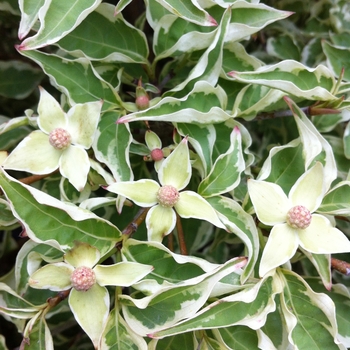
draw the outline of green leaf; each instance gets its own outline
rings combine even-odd
[[[20,48],[22,50],[32,50],[54,43],[70,32],[82,22],[87,16],[90,13],[101,3],[101,0],[73,0],[68,2],[64,2],[60,0],[53,0],[49,1],[45,1],[44,5],[40,9],[38,15],[41,24],[38,33],[32,37],[28,38],[21,43]]]
[[[102,117],[98,125],[93,145],[93,147],[97,159],[107,165],[112,173],[116,181],[133,181],[133,175],[130,163],[129,156],[130,145],[131,145],[133,139],[127,124],[116,124],[116,122],[120,116],[120,114],[116,112],[106,112]]]
[[[226,276],[238,270],[245,265],[247,259],[241,258],[235,258],[230,260],[225,264],[220,266],[216,269],[202,275],[189,280],[182,284],[177,286],[168,286],[153,294],[148,297],[134,299],[131,296],[123,295],[123,313],[128,324],[139,334],[145,335],[174,325],[181,320],[193,316],[205,303],[216,283]]]
[[[178,350],[179,348],[184,349],[194,349],[196,345],[194,343],[194,338],[193,333],[189,332],[188,333],[184,333],[176,335],[177,336],[168,337],[161,339],[152,339],[148,344],[148,350],[160,350],[164,349],[171,350]]]
[[[119,104],[119,97],[111,85],[103,80],[92,66],[89,60],[82,58],[74,60],[68,60],[53,54],[48,54],[34,50],[32,51],[20,51],[21,54],[35,61],[51,79],[55,86],[69,97],[71,104],[88,102],[90,101],[103,100],[105,109],[107,107],[108,103],[114,105]]]
[[[44,77],[43,73],[39,70],[24,62],[19,61],[15,60],[9,61],[0,61],[0,95],[10,98],[18,99],[22,99],[28,97],[33,91]]]
[[[259,174],[258,179],[272,182],[279,185],[287,194],[292,186],[305,171],[305,166],[303,158],[303,147],[299,140],[295,140],[283,146],[276,146],[271,149],[267,158]]]
[[[59,47],[73,55],[84,56],[92,60],[112,62],[147,63],[147,58],[149,53],[145,34],[127,22],[121,14],[114,16],[112,4],[103,3],[93,12],[76,28],[57,43]],[[89,40],[85,40],[88,32]]]
[[[256,331],[245,326],[241,326],[236,326],[221,328],[216,331],[219,333],[220,337],[228,349],[241,350],[251,349],[249,350],[258,349],[258,337]]]
[[[292,59],[300,62],[300,53],[298,47],[291,36],[287,35],[281,35],[277,37],[272,37],[268,39],[266,49],[269,54],[278,58],[282,60],[285,59]]]
[[[117,123],[124,123],[138,120],[159,121],[165,121],[183,123],[192,123],[205,124],[221,122],[232,117],[223,110],[226,103],[226,93],[219,87],[214,87],[205,81],[201,81],[196,83],[192,91],[187,95],[181,98],[169,97],[165,97],[162,99],[155,105],[144,111],[141,111],[129,114],[119,119]]]
[[[275,285],[270,277],[259,282],[251,288],[219,300],[207,306],[192,317],[191,317],[171,327],[152,334],[150,335],[155,338],[167,336],[189,331],[232,326],[245,324],[249,321],[249,326],[253,328],[258,328],[263,325],[267,314],[275,309],[275,304],[273,300],[273,295],[279,291],[279,286]]]
[[[10,226],[16,223],[17,221],[18,220],[14,217],[7,201],[1,198],[0,199],[0,227],[9,226]]]
[[[70,204],[66,204],[32,187],[23,184],[12,178],[4,172],[0,172],[0,185],[10,203],[14,216],[21,221],[26,233],[30,238],[39,243],[44,242],[60,250],[72,248],[75,241],[86,242],[100,250],[102,255],[109,251],[117,241],[121,240],[121,233],[118,228],[107,221],[86,210],[80,208]]]
[[[335,342],[337,334],[337,328],[335,316],[335,307],[333,302],[327,295],[323,294],[315,293],[301,277],[292,271],[282,270],[279,275],[284,283],[284,290],[281,304],[286,324],[289,334],[289,338],[292,342],[293,346],[306,349],[342,349]]]
[[[116,309],[113,309],[110,314],[108,318],[106,326],[102,335],[101,342],[100,350],[123,350],[127,349],[134,350],[147,350],[147,344],[143,338],[135,333],[128,325],[119,313],[116,313]]]
[[[253,218],[243,210],[239,204],[230,198],[221,196],[208,198],[207,200],[219,214],[221,220],[230,232],[232,232],[238,236],[244,243],[248,252],[248,262],[241,276],[241,282],[244,283],[252,273],[259,254],[259,248],[258,233]]]
[[[240,176],[245,168],[245,164],[242,152],[242,143],[240,131],[238,127],[235,127],[231,133],[230,142],[230,146],[226,153],[219,156],[216,160],[208,176],[199,184],[198,193],[204,197],[209,197],[226,193],[234,189],[240,183]]]
[[[199,7],[198,3],[194,4],[192,0],[190,1],[166,0],[157,0],[162,6],[172,13],[188,21],[202,25],[207,26],[216,26],[217,24],[214,18],[211,17],[203,8]]]
[[[300,98],[312,100],[318,100],[325,101],[334,100],[337,98],[333,94],[333,89],[335,86],[335,80],[333,75],[327,67],[320,65],[316,68],[309,68],[296,61],[290,60],[286,60],[277,64],[269,66],[264,66],[253,72],[242,72],[232,71],[227,74],[235,80],[243,83],[263,85],[272,88],[280,90]]]

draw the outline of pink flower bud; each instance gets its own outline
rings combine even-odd
[[[156,148],[151,151],[151,157],[153,161],[159,161],[163,159],[164,158],[164,154],[162,150],[163,149]]]
[[[148,95],[142,95],[137,97],[135,102],[138,109],[139,110],[144,110],[148,108],[149,106],[149,99]]]

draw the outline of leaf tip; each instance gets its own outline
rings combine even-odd
[[[238,72],[236,71],[230,71],[232,72],[228,72],[227,75],[234,78],[237,76]]]
[[[118,124],[124,124],[128,122],[126,116],[124,117],[122,117],[118,119],[115,123]]]
[[[20,45],[15,45],[15,49],[18,51],[22,51],[26,50],[26,46],[23,44],[18,44]]]
[[[208,19],[209,25],[210,26],[218,26],[218,24],[216,20],[211,16],[210,15]]]
[[[324,283],[325,288],[329,291],[331,291],[332,287],[332,282],[328,282],[330,283]]]

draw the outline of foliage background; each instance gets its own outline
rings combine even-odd
[[[15,50],[24,41],[18,39],[19,24],[25,17],[18,7],[31,1],[0,1],[1,48],[0,67],[0,149],[9,152],[37,126],[23,112],[28,109],[37,110],[39,84],[52,94],[65,110],[76,103],[104,100],[103,112],[96,141],[89,154],[104,170],[97,167],[89,173],[89,187],[80,194],[58,173],[29,184],[52,197],[51,205],[39,203],[39,196],[14,179],[28,178],[29,173],[10,171],[1,174],[0,185],[5,193],[2,197],[1,286],[1,347],[11,349],[22,344],[23,349],[50,348],[93,348],[90,339],[76,322],[65,299],[51,310],[45,300],[58,296],[54,291],[31,289],[27,284],[30,273],[41,265],[60,260],[75,240],[82,240],[81,232],[69,231],[64,238],[55,238],[57,245],[47,241],[54,238],[41,224],[49,211],[53,215],[70,212],[66,207],[61,212],[55,199],[83,206],[117,227],[115,240],[102,233],[95,245],[106,253],[104,264],[111,264],[121,260],[153,264],[156,272],[143,280],[144,285],[121,289],[109,287],[113,307],[99,343],[94,346],[103,349],[248,349],[345,349],[350,347],[349,300],[349,280],[344,267],[325,254],[314,255],[300,250],[285,267],[260,279],[258,272],[261,254],[270,229],[257,220],[247,192],[246,180],[252,177],[278,184],[287,193],[299,177],[318,160],[324,165],[326,182],[331,186],[318,211],[327,216],[336,227],[349,237],[349,99],[349,4],[345,1],[186,1],[184,7],[178,1],[107,1],[110,17],[98,18],[96,9],[84,10],[92,14],[56,37],[25,41],[28,50]],[[152,165],[142,159],[150,153],[144,141],[148,126],[161,138],[163,146],[173,148],[188,135],[193,171],[189,189],[198,192],[218,211],[227,231],[218,228],[203,220],[183,219],[172,244],[168,235],[161,244],[147,241],[147,230],[143,222],[129,241],[125,239],[121,253],[112,247],[123,240],[119,235],[137,216],[139,206],[125,206],[119,216],[124,201],[100,186],[109,184],[105,170],[116,182],[158,177]],[[137,112],[135,93],[140,78],[151,98],[151,108]],[[234,169],[228,175],[208,177],[217,159],[227,154],[225,168]],[[106,25],[111,23],[115,4],[124,16],[111,39]],[[245,272],[235,270],[236,256],[250,256]],[[177,235],[179,230],[183,231],[189,259],[181,257],[183,249]],[[53,21],[61,17],[56,2],[51,2]],[[342,262],[350,261],[348,252],[334,256]],[[86,39],[100,35],[103,39],[94,46]],[[207,13],[216,19],[218,26],[209,26]],[[31,232],[30,239],[21,236],[23,225]],[[115,121],[124,115],[129,123],[116,125]],[[97,221],[92,224],[92,232],[106,224]],[[151,295],[149,305],[137,302],[147,295]],[[232,132],[238,125],[241,138],[234,139]],[[28,37],[33,37],[39,26],[35,22]],[[79,10],[73,14],[84,13],[82,2],[76,1]],[[120,34],[129,29],[127,40]],[[153,108],[158,102],[163,106],[159,109]],[[224,12],[230,3],[232,10]],[[89,1],[97,6],[100,1]],[[77,220],[77,231],[82,230]]]

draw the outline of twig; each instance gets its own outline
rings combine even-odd
[[[141,208],[133,219],[126,227],[122,232],[122,234],[126,235],[130,235],[136,231],[140,225],[145,219],[147,213],[150,208]]]
[[[331,267],[335,269],[337,271],[347,276],[350,276],[350,263],[340,260],[333,258],[331,258]]]
[[[183,255],[188,255],[188,253],[185,241],[184,234],[182,226],[181,220],[178,214],[175,215],[177,215],[176,226],[178,235],[178,239],[179,243],[180,253]]]

